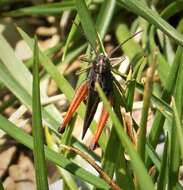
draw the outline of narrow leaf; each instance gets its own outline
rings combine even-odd
[[[75,0],[77,11],[79,15],[82,26],[85,34],[89,42],[93,49],[94,51],[97,44],[97,34],[92,20],[86,4],[84,0]]]
[[[37,188],[41,190],[46,190],[50,189],[48,187],[47,174],[45,160],[44,143],[44,139],[42,123],[41,109],[40,96],[40,91],[39,80],[40,82],[39,75],[39,54],[38,50],[37,39],[35,38],[34,54],[34,58],[33,79],[33,86],[32,90],[33,94],[33,106],[32,110],[33,114],[32,119],[33,130],[34,150],[34,160],[36,175],[36,180]]]
[[[73,0],[67,0],[57,3],[51,3],[40,5],[35,6],[31,7],[23,8],[6,13],[3,15],[8,16],[15,17],[29,15],[59,15],[64,11],[68,10],[72,10],[75,9],[74,2]]]
[[[125,7],[131,11],[132,11],[138,15],[141,16],[149,22],[154,25],[167,35],[175,40],[179,45],[183,46],[183,35],[179,33],[167,22],[163,19],[154,11],[148,8],[143,1],[133,0],[118,0],[119,5],[125,6]]]

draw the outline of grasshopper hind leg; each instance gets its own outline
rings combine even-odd
[[[96,149],[98,145],[98,141],[102,132],[104,128],[106,123],[109,116],[109,114],[105,107],[103,106],[99,121],[97,127],[97,129],[92,140],[92,142],[90,146],[91,151],[92,150],[95,150]],[[113,105],[113,97],[111,96],[109,96],[108,99],[111,105]]]
[[[70,121],[74,113],[78,107],[80,103],[84,100],[85,100],[88,95],[88,81],[84,81],[77,90],[74,96],[73,100],[72,100],[68,110],[61,125],[58,130],[60,133],[64,133],[65,129],[67,125]]]

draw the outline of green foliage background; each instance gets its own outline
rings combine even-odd
[[[100,162],[102,168],[118,185],[122,189],[128,190],[139,189],[156,189],[161,190],[165,189],[172,190],[182,189],[179,179],[179,169],[183,160],[183,153],[182,110],[183,104],[182,100],[183,88],[183,34],[183,0],[166,1],[162,0],[89,0],[70,0],[54,1],[50,3],[43,0],[28,3],[9,0],[0,0],[1,20],[10,17],[14,22],[25,17],[46,18],[51,15],[58,19],[62,18],[64,11],[69,11],[72,16],[71,20],[67,23],[68,33],[56,46],[44,52],[38,48],[33,36],[29,36],[21,27],[17,26],[17,31],[33,52],[33,57],[25,63],[16,57],[14,50],[10,45],[7,38],[0,33],[0,90],[9,89],[14,96],[13,102],[17,100],[32,111],[34,129],[37,133],[32,136],[27,134],[17,127],[3,116],[4,110],[13,104],[5,102],[0,108],[0,128],[13,138],[33,150],[36,162],[44,165],[36,164],[37,185],[38,189],[48,189],[44,162],[44,158],[38,154],[45,154],[45,159],[49,160],[59,167],[60,175],[66,185],[64,189],[77,189],[76,178],[81,179],[89,189],[110,189],[109,185],[102,179],[94,175],[74,162],[74,158],[67,153],[60,152],[57,143],[53,139],[53,134],[57,136],[60,143],[74,146],[78,148]],[[58,67],[63,64],[69,64],[83,52],[90,55],[90,48],[85,38],[79,32],[73,21],[81,24],[85,35],[92,46],[96,47],[96,39],[104,40],[106,34],[110,33],[112,37],[111,44],[120,43],[138,30],[143,30],[140,42],[133,40],[128,41],[117,54],[123,53],[129,58],[131,70],[121,77],[128,80],[126,91],[123,95],[115,91],[115,97],[119,105],[112,111],[100,87],[98,90],[102,100],[109,111],[113,127],[109,136],[103,133],[98,142],[103,152],[100,157],[94,153],[72,136],[74,120],[63,135],[58,134],[57,130],[61,121],[59,111],[54,104],[46,105],[40,105],[39,88],[39,72],[38,64],[40,64],[44,71],[40,79],[41,80],[48,74],[56,83],[60,92],[64,94],[70,102],[74,94],[74,89],[63,74],[59,72]],[[153,123],[149,135],[146,134],[147,119],[141,119],[140,124],[134,123],[134,129],[142,134],[136,138],[141,147],[136,149],[123,129],[124,125],[119,107],[125,107],[128,112],[132,112],[135,92],[144,93],[144,84],[140,81],[148,69],[153,63],[154,49],[158,51],[156,59],[157,64],[156,75],[160,79],[154,82],[152,91],[143,102],[142,116],[146,117],[149,108],[153,107],[154,114]],[[157,154],[156,149],[161,134],[164,134],[164,149],[162,155]],[[86,107],[82,103],[77,112],[83,119]],[[43,133],[41,125],[42,118],[44,120],[45,136],[46,142],[39,140]],[[50,58],[57,52],[63,47],[63,52],[56,61]],[[86,73],[79,75],[77,83],[86,78]],[[92,121],[91,130],[95,130],[96,122]],[[17,9],[11,10],[14,4],[19,5]],[[125,154],[130,155],[127,161]],[[34,72],[34,79],[32,75],[32,68]],[[153,166],[153,173],[149,172]],[[34,81],[33,91],[31,85]],[[146,104],[148,100],[151,104]],[[142,59],[143,55],[147,58]],[[86,184],[90,183],[92,187]]]

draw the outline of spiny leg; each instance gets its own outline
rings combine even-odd
[[[90,149],[93,150],[97,147],[98,141],[102,132],[104,127],[105,127],[106,122],[109,116],[109,114],[105,107],[103,106],[99,121],[97,128],[97,129],[92,140],[92,142],[90,146]],[[111,96],[110,95],[108,99],[110,103],[112,106],[113,104],[113,97]]]
[[[77,90],[71,103],[67,112],[61,125],[58,130],[60,133],[64,133],[65,129],[67,125],[70,121],[74,113],[78,107],[81,102],[87,97],[88,93],[88,81],[84,81],[86,82],[83,82]]]

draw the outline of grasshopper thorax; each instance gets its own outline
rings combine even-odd
[[[94,72],[100,74],[108,72],[110,72],[110,62],[108,57],[103,54],[100,54],[100,55],[96,57],[97,58],[93,60],[93,66]]]

